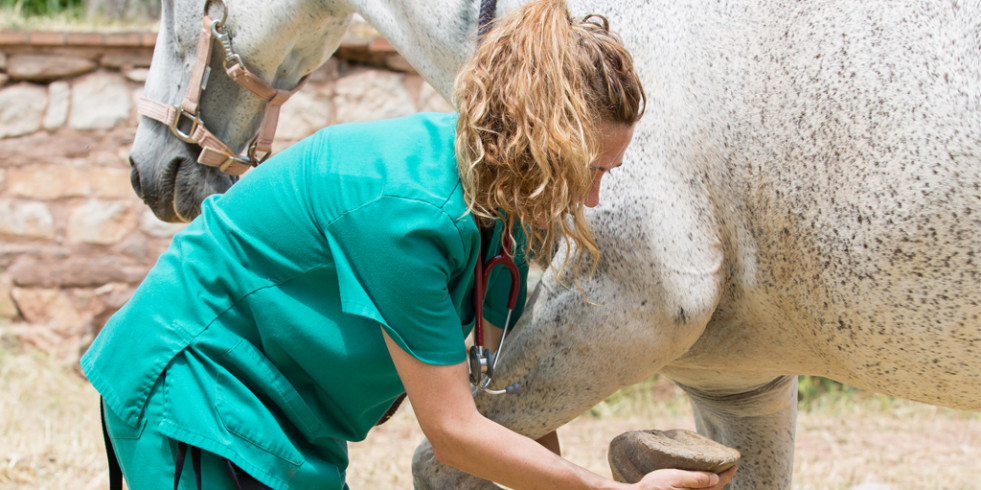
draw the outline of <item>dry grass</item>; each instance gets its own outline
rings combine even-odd
[[[875,396],[858,394],[845,397],[830,397],[798,417],[795,489],[848,489],[864,484],[879,483],[890,489],[964,489],[981,488],[977,480],[981,470],[981,416]],[[0,381],[4,394],[0,399],[0,489],[93,489],[106,487],[106,471],[98,418],[97,395],[73,368],[41,354],[12,351],[0,346]],[[668,384],[651,382],[627,389],[559,431],[565,454],[573,461],[606,476],[606,443],[622,431],[646,428],[693,428],[689,409],[683,395]],[[373,432],[365,442],[351,445],[352,466],[349,470],[350,487],[363,490],[412,488],[409,468],[412,451],[422,437],[409,408],[405,406],[389,423]]]
[[[12,352],[0,344],[0,387],[3,393],[0,404],[0,489],[106,489],[106,465],[99,423],[98,394],[71,367],[36,352]]]
[[[866,485],[868,490],[944,489],[955,490],[981,489],[981,414],[963,412],[862,393],[831,394],[799,412],[793,488],[803,490],[850,489]],[[606,446],[611,439],[624,431],[651,428],[695,428],[685,395],[669,383],[652,381],[622,390],[609,400],[559,430],[565,457],[606,477],[610,474],[606,461]],[[365,443],[352,444],[349,479],[354,489],[411,488],[409,469],[411,453],[421,434],[409,409],[403,408],[387,425],[375,430]]]
[[[894,489],[941,489],[964,490],[981,488],[978,476],[981,472],[981,418],[980,414],[962,412],[874,395],[862,395],[856,402],[841,401],[838,408],[814,410],[799,417],[796,448],[795,489],[846,489],[860,483],[883,483]]]

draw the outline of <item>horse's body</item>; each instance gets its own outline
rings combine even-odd
[[[536,438],[565,423],[621,387],[660,371],[680,383],[692,397],[699,431],[743,452],[733,488],[789,488],[796,407],[796,374],[818,375],[894,396],[962,409],[981,410],[981,88],[981,4],[974,2],[817,1],[813,2],[649,2],[597,0],[586,5],[572,1],[573,14],[604,12],[632,49],[650,100],[623,167],[612,175],[590,220],[604,255],[586,294],[598,307],[546,276],[497,371],[496,384],[522,383],[521,393],[476,398],[483,414]],[[236,0],[230,6],[229,28],[246,64],[279,88],[288,88],[332,52],[350,13],[358,10],[444,95],[448,95],[453,74],[471,48],[476,24],[477,1],[372,2],[370,7],[340,0],[273,8],[270,1]],[[202,0],[174,0],[179,8],[165,11],[147,94],[174,104],[180,97],[174,75],[191,71],[178,53],[192,51]],[[241,147],[257,124],[259,104],[221,76],[206,92],[202,112],[213,131]],[[181,175],[178,200],[187,199],[192,210],[206,194],[226,188],[230,181],[188,161],[177,171],[139,170],[145,191],[154,174]],[[143,120],[133,150],[135,162],[164,153],[162,164],[195,158],[187,144],[179,147],[160,125]],[[423,445],[413,465],[419,487],[477,488],[487,484],[437,464]],[[165,218],[168,204],[149,203]],[[298,54],[297,47],[317,47]]]

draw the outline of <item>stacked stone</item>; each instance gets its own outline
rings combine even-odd
[[[134,111],[146,77],[155,36],[151,33],[113,33],[109,34],[0,32],[0,341],[10,338],[42,348],[72,362],[111,315],[125,302],[182,225],[162,223],[152,215],[130,187],[128,153],[139,117]],[[401,116],[421,110],[449,111],[451,107],[410,69],[383,40],[357,38],[344,44],[340,53],[359,60],[359,64],[337,56],[314,73],[303,89],[283,107],[275,149],[279,150],[329,124]],[[375,59],[378,66],[361,64]]]

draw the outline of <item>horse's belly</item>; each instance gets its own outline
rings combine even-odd
[[[699,340],[684,356],[671,364],[670,369],[685,370],[687,383],[697,383],[700,387],[721,389],[755,384],[783,374],[803,374],[827,377],[861,388],[890,395],[933,404],[971,410],[981,410],[981,325],[977,303],[962,291],[941,292],[952,286],[943,281],[914,275],[903,281],[875,281],[869,278],[840,276],[827,280],[817,275],[801,281],[798,288],[781,283],[730,288]]]

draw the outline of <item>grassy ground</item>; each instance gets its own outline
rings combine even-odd
[[[848,489],[871,482],[886,485],[875,489],[981,489],[981,416],[860,393],[828,394],[802,409],[798,422],[794,489]],[[98,414],[97,395],[73,367],[37,353],[0,348],[0,488],[13,490],[42,489],[106,489],[106,472]],[[646,428],[692,428],[690,410],[683,395],[670,384],[653,380],[624,390],[559,431],[567,458],[602,474],[609,474],[606,462],[606,443],[622,431]],[[373,432],[365,442],[351,445],[352,465],[348,474],[352,488],[366,490],[412,488],[409,467],[412,451],[422,437],[409,408],[405,406],[389,423]]]

